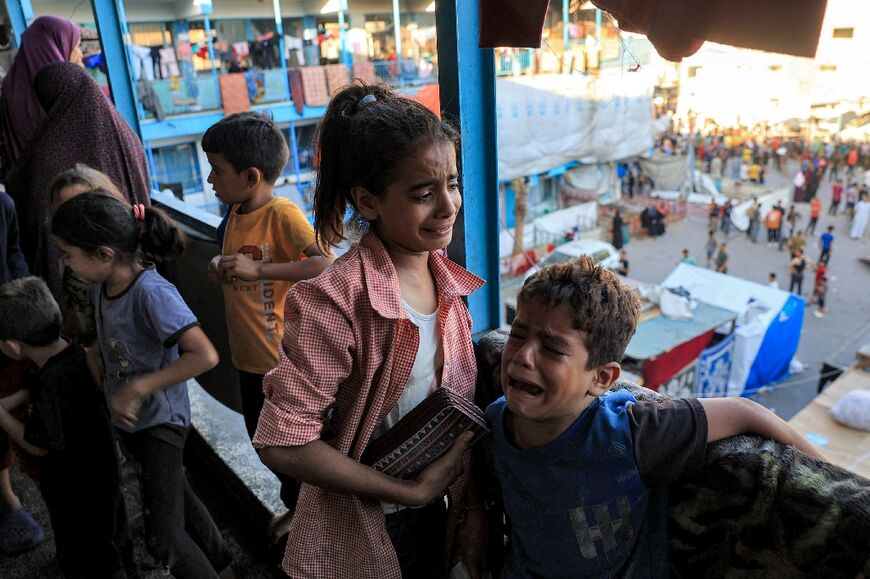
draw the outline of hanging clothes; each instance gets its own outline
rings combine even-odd
[[[174,48],[160,48],[160,64],[163,79],[178,77],[181,75]]]
[[[153,68],[153,73],[155,77],[160,79],[164,78],[163,73],[161,66],[161,46],[154,46],[149,48],[150,50]]]
[[[243,41],[241,42],[236,42],[232,44],[232,50],[237,57],[242,58],[247,58],[250,54],[248,42]]]
[[[153,61],[151,55],[151,49],[147,47],[135,45],[127,45],[127,49],[130,57],[131,65],[131,74],[133,82],[138,82],[142,77],[146,80],[154,80],[154,74]]]
[[[286,59],[288,68],[293,68],[305,65],[305,61],[303,49],[303,40],[289,35],[285,35],[284,38]]]

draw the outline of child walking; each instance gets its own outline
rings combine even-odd
[[[457,165],[458,133],[421,104],[397,95],[385,87],[356,84],[343,88],[332,99],[316,133],[320,162],[315,199],[315,232],[324,247],[346,238],[345,211],[352,207],[355,221],[367,232],[321,276],[295,284],[287,296],[285,328],[279,365],[263,380],[266,399],[254,441],[265,465],[303,481],[284,560],[283,570],[296,579],[318,579],[330,577],[376,577],[385,579],[445,577],[447,563],[444,558],[447,529],[444,496],[449,490],[451,519],[464,518],[468,530],[481,513],[465,496],[468,475],[459,476],[470,436],[465,434],[445,455],[412,480],[396,480],[358,462],[367,445],[438,388],[448,388],[472,401],[476,374],[469,313],[463,299],[484,282],[444,256],[462,200]]]
[[[281,130],[266,116],[260,113],[245,112],[228,116],[208,129],[201,140],[212,169],[208,178],[220,200],[231,206],[218,233],[222,253],[212,259],[209,268],[210,279],[222,285],[233,364],[238,370],[242,410],[249,437],[253,438],[264,401],[262,378],[278,364],[280,342],[283,334],[284,320],[283,300],[293,283],[316,276],[332,263],[333,257],[324,257],[315,241],[314,230],[298,206],[286,199],[273,196],[274,184],[286,163],[289,151]],[[280,474],[282,500],[288,510],[270,524],[271,542],[275,543],[287,532],[298,497],[299,485],[291,478]]]
[[[69,267],[92,286],[104,387],[113,419],[126,449],[140,462],[147,538],[150,552],[179,579],[217,578],[219,572],[231,577],[231,556],[210,516],[188,484],[183,471],[182,454],[190,423],[190,409],[186,381],[216,366],[218,355],[175,287],[159,275],[148,259],[167,259],[182,253],[184,240],[181,233],[162,210],[140,205],[128,206],[101,190],[79,194],[58,207],[51,221],[51,232]]]
[[[0,401],[0,425],[24,451],[35,457],[39,486],[51,518],[58,563],[67,579],[113,579],[139,577],[120,489],[120,480],[106,402],[90,373],[83,348],[61,337],[61,311],[43,280],[28,276],[0,286],[0,350],[13,359],[30,361],[38,368],[27,377],[27,388]],[[27,402],[32,410],[23,422],[8,412],[12,409]]]
[[[570,262],[544,267],[524,283],[517,300],[517,314],[501,358],[501,384],[505,394],[485,411],[493,433],[485,442],[488,457],[500,485],[505,512],[510,523],[503,578],[650,577],[667,577],[667,503],[655,489],[663,489],[701,469],[708,443],[742,433],[753,433],[791,446],[818,459],[825,460],[802,436],[768,410],[745,398],[680,399],[663,402],[638,402],[629,391],[609,391],[621,372],[620,362],[637,325],[641,302],[634,291],[586,255]]]

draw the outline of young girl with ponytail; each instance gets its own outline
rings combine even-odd
[[[190,424],[190,408],[186,381],[216,366],[218,354],[174,286],[157,273],[153,263],[180,255],[185,244],[182,233],[162,210],[138,204],[131,206],[100,190],[78,194],[58,207],[51,221],[51,230],[68,266],[92,286],[104,387],[112,417],[125,447],[140,462],[148,547],[154,557],[168,567],[174,577],[181,579],[231,576],[231,556],[209,514],[188,485],[182,466],[183,449]]]
[[[347,238],[345,215],[352,208],[355,223],[365,234],[321,276],[295,284],[286,297],[285,329],[278,366],[264,378],[265,403],[254,440],[264,464],[303,482],[282,568],[294,579],[346,578],[423,579],[445,576],[451,523],[479,515],[478,505],[468,502],[467,436],[460,437],[451,450],[409,481],[387,476],[359,462],[365,447],[438,388],[446,388],[472,400],[476,375],[469,311],[462,299],[483,285],[480,279],[448,259],[445,254],[462,201],[457,156],[460,138],[455,128],[422,105],[381,86],[353,84],[335,94],[317,130],[319,166],[315,198],[315,234],[323,247]]]

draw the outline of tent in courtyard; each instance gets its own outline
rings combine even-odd
[[[667,288],[684,288],[690,292],[693,298],[712,305],[729,310],[737,314],[737,327],[730,348],[730,370],[728,374],[727,386],[704,394],[737,396],[750,393],[767,384],[783,380],[789,376],[789,365],[798,347],[804,315],[805,303],[803,299],[788,292],[696,266],[680,264],[661,285]]]

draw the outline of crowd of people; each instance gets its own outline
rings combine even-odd
[[[543,268],[526,281],[518,297],[517,314],[501,358],[502,398],[483,400],[491,433],[483,442],[486,461],[471,456],[468,432],[412,479],[393,478],[359,462],[366,448],[440,387],[474,402],[476,377],[470,313],[463,299],[485,283],[445,256],[462,201],[457,159],[460,137],[452,123],[384,86],[355,83],[334,93],[316,133],[319,160],[313,228],[293,203],[276,197],[272,188],[289,155],[283,135],[273,121],[261,113],[232,114],[211,127],[202,139],[216,196],[230,207],[218,232],[219,253],[201,272],[221,287],[248,434],[263,463],[280,475],[287,514],[276,523],[289,533],[282,569],[291,577],[314,579],[331,577],[440,578],[458,560],[476,577],[486,563],[482,544],[496,545],[506,578],[617,574],[628,568],[656,577],[667,571],[667,554],[652,555],[653,531],[666,523],[667,508],[650,498],[651,489],[665,487],[703,468],[707,443],[745,432],[766,436],[823,461],[823,455],[774,414],[747,400],[732,398],[683,399],[666,404],[639,401],[628,391],[610,391],[641,312],[638,295],[588,257]],[[10,197],[2,242],[9,258],[0,289],[0,337],[4,381],[14,389],[0,395],[0,426],[31,461],[50,514],[59,563],[66,577],[140,577],[120,487],[115,440],[139,463],[148,551],[178,579],[233,577],[232,557],[208,511],[188,485],[181,460],[191,421],[187,381],[216,366],[219,354],[175,286],[161,275],[161,266],[184,251],[184,235],[163,210],[149,206],[141,145],[75,60],[76,32],[66,20],[42,17],[29,28],[0,100],[11,163],[5,183]],[[0,531],[8,551],[32,547],[34,523],[20,504],[6,504]],[[42,120],[25,135],[10,121],[11,95],[34,90],[29,106],[43,110]],[[39,43],[54,43],[55,59],[19,76],[16,69]],[[482,524],[493,504],[501,504],[510,529]],[[336,261],[332,246],[352,237],[357,241]],[[602,515],[601,505],[620,504],[620,511]],[[56,159],[51,144],[70,149]],[[87,144],[76,147],[64,128]],[[70,33],[37,36],[40,29]]]
[[[827,270],[833,244],[835,227],[829,224],[820,235],[817,230],[824,208],[819,192],[820,185],[827,180],[831,187],[831,197],[826,212],[829,217],[844,216],[843,228],[851,239],[863,239],[870,213],[870,143],[849,143],[817,140],[811,142],[802,138],[755,140],[716,135],[702,137],[696,134],[694,141],[701,168],[715,177],[730,177],[739,183],[748,181],[763,184],[766,170],[772,165],[775,170],[785,173],[787,159],[799,163],[799,168],[793,178],[793,195],[787,209],[781,200],[764,213],[757,197],[746,211],[748,226],[745,232],[750,241],[757,243],[762,230],[766,230],[766,239],[769,246],[788,251],[789,291],[802,295],[804,278],[807,271],[814,271],[813,286],[807,305],[817,304],[814,316],[823,318],[828,282]],[[727,239],[732,223],[733,202],[729,199],[723,204],[710,203],[708,207],[709,236],[706,247],[708,268],[719,245],[713,232],[720,231]],[[818,247],[819,255],[815,261],[807,255],[808,244],[812,239]],[[809,215],[801,215],[804,206]],[[779,285],[774,276],[771,284]]]

